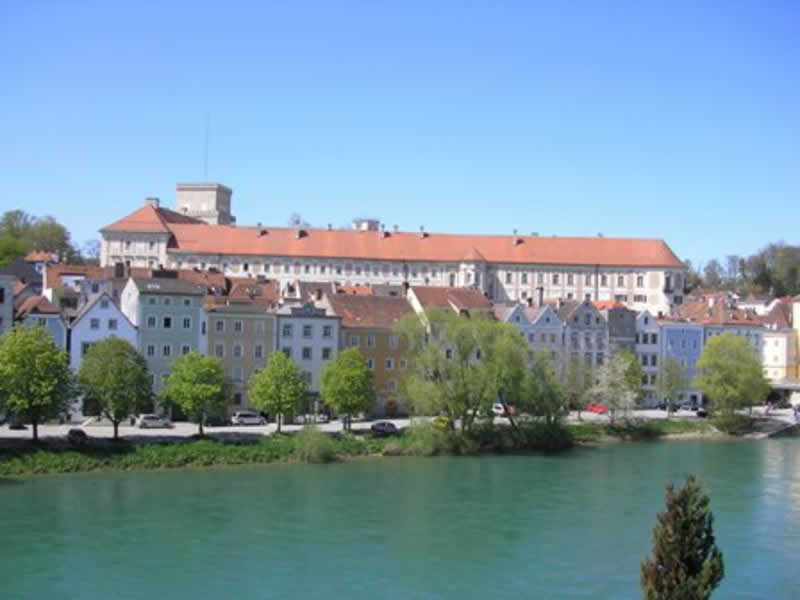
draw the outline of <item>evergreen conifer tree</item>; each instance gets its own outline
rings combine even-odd
[[[676,491],[672,483],[666,486],[666,510],[658,516],[652,539],[652,556],[645,559],[641,564],[641,586],[645,600],[707,600],[724,576],[723,556],[716,544],[713,532],[713,515],[709,508],[709,499],[694,476],[690,475],[683,487]]]

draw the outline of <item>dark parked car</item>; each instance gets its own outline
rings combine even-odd
[[[221,416],[217,415],[206,415],[204,425],[210,427],[220,427],[228,425],[229,421],[225,418]]]
[[[67,436],[67,441],[72,445],[76,446],[80,446],[85,445],[88,441],[89,437],[83,429],[73,428],[68,431]]]
[[[388,436],[397,435],[399,432],[398,428],[391,422],[375,422],[371,427],[371,431],[374,437],[384,437]]]

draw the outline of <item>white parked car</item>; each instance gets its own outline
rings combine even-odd
[[[266,425],[266,419],[258,413],[250,411],[236,411],[231,418],[231,423],[234,425]]]
[[[137,417],[136,426],[140,428],[165,428],[172,427],[168,419],[159,415],[153,414],[142,414]]]

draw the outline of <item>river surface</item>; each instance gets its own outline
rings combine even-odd
[[[800,599],[800,439],[762,442],[725,442],[693,441],[610,445],[556,456],[411,459],[372,459],[328,466],[268,466],[213,470],[72,475],[22,480],[0,480],[0,599],[212,599],[321,598],[366,599],[639,598],[639,562],[648,550],[655,517],[663,505],[663,484],[691,472],[699,474],[710,490],[718,543],[723,551],[727,574],[715,599]]]

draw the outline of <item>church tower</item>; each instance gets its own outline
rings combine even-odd
[[[232,190],[224,185],[213,183],[186,183],[177,185],[177,212],[192,217],[200,219],[210,224],[217,224],[224,225],[235,224],[236,220],[231,213],[231,202]]]

